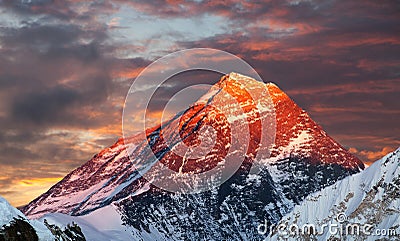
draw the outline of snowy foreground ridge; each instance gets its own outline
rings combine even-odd
[[[368,168],[360,173],[348,177],[320,191],[310,195],[301,204],[294,207],[293,211],[284,216],[273,231],[272,235],[265,240],[290,240],[296,237],[311,238],[311,240],[327,240],[334,237],[343,240],[400,240],[400,148],[394,152],[387,155],[374,163]],[[309,232],[309,228],[315,225],[314,233]]]
[[[48,241],[53,241],[54,237],[51,233],[49,229],[47,229],[43,222],[42,222],[35,220],[28,220],[22,212],[15,208],[10,205],[4,198],[0,197],[0,240],[1,238],[1,234],[3,230],[3,228],[10,226],[11,223],[16,220],[22,220],[27,223],[28,223],[28,225],[32,226],[37,235],[39,239],[39,240]]]

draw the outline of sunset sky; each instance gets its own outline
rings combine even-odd
[[[274,82],[283,90],[335,139],[366,162],[370,162],[399,147],[400,91],[400,2],[396,0],[309,1],[264,1],[260,2],[210,1],[148,0],[144,1],[112,0],[95,1],[73,0],[0,0],[0,194],[16,206],[25,204],[43,192],[65,175],[88,160],[102,149],[114,143],[121,134],[121,115],[124,99],[133,80],[142,69],[161,56],[179,50],[196,47],[217,48],[239,56],[252,65],[266,82]],[[209,84],[219,79],[211,79]]]

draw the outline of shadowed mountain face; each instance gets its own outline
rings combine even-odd
[[[220,80],[200,100],[165,123],[145,131],[145,139],[138,135],[119,141],[109,148],[104,150],[80,167],[73,171],[48,191],[23,208],[23,212],[30,217],[38,217],[51,212],[59,212],[74,215],[83,215],[112,203],[118,210],[124,223],[132,228],[134,237],[140,240],[148,233],[154,240],[163,239],[183,240],[190,239],[229,239],[238,240],[259,238],[256,227],[265,220],[270,224],[276,223],[307,195],[363,169],[364,165],[330,137],[300,108],[283,92],[273,83],[266,84],[242,75],[231,73]],[[237,153],[242,153],[244,158],[234,173],[221,185],[200,193],[190,194],[171,192],[162,189],[147,180],[156,179],[162,184],[164,177],[154,167],[158,163],[177,173],[194,174],[204,173],[219,166],[228,166],[237,161]],[[177,154],[183,146],[194,146],[198,152],[206,154],[190,158]],[[260,127],[272,118],[274,119],[273,132],[267,132]],[[216,140],[210,149],[201,145],[209,138]],[[251,172],[255,163],[259,172]],[[270,141],[272,145],[263,146],[264,141]],[[256,155],[263,153],[256,163]],[[210,125],[215,132],[208,131]]]

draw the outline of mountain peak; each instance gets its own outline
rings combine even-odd
[[[234,72],[230,72],[232,73],[228,74],[228,78],[233,80],[240,81],[245,81],[254,82],[254,81],[261,82],[256,80],[255,79],[239,73]]]
[[[231,89],[234,86],[240,86],[243,88],[248,89],[252,91],[254,91],[254,89],[267,89],[270,96],[274,98],[275,100],[282,99],[290,99],[275,83],[271,82],[265,83],[261,81],[259,81],[251,77],[234,72],[231,72],[231,73],[222,77],[215,85],[215,86],[222,89],[227,88],[228,85]]]
[[[259,81],[251,77],[235,72],[232,72],[228,74],[221,78],[219,82],[223,82],[227,80],[227,79],[237,81],[242,83],[243,84],[257,84],[261,86],[262,85],[268,88],[275,88],[280,91],[282,92],[284,91],[280,90],[276,83],[271,82],[265,83],[261,81]]]
[[[256,86],[261,87],[261,86],[265,87],[265,84],[261,81],[259,81],[251,77],[234,72],[232,72],[222,77],[215,85],[219,87],[219,88],[223,88],[227,86],[234,85],[240,85],[247,88]]]
[[[222,78],[197,102],[162,125],[147,129],[144,138],[140,136],[118,141],[115,145],[104,150],[80,167],[73,171],[48,191],[23,208],[23,212],[31,217],[38,217],[50,212],[58,212],[81,215],[116,202],[125,207],[132,220],[140,220],[148,218],[156,212],[147,204],[166,196],[167,200],[158,200],[165,205],[174,205],[166,193],[153,182],[148,180],[164,181],[161,176],[160,180],[144,178],[139,170],[146,170],[145,176],[152,170],[154,162],[159,162],[178,175],[197,175],[237,161],[236,157],[245,158],[241,165],[228,181],[212,192],[199,197],[207,203],[217,201],[209,207],[224,213],[225,205],[236,205],[228,200],[237,200],[237,204],[244,202],[238,198],[250,195],[246,200],[256,203],[253,194],[260,198],[258,207],[248,203],[248,209],[243,209],[245,217],[249,212],[262,214],[271,220],[280,216],[295,204],[300,202],[306,195],[364,168],[362,162],[348,152],[339,144],[331,138],[312,120],[310,116],[273,83],[267,84],[237,73],[231,73]],[[262,170],[260,176],[253,180],[247,178],[263,137],[274,141],[269,157],[261,160]],[[275,134],[270,136],[261,130],[260,126],[265,120],[275,128]],[[141,216],[140,211],[129,211],[129,209],[148,208],[148,216]],[[249,185],[257,180],[261,180],[259,184]],[[211,140],[216,141],[211,145],[205,145]],[[203,209],[203,213],[212,211]],[[183,195],[179,198],[190,198]],[[213,127],[211,132],[207,127]],[[232,215],[227,212],[222,215]]]
[[[340,144],[336,142],[316,123],[311,118],[306,111],[301,108],[282,90],[274,82],[265,83],[255,80],[256,79],[234,72],[222,77],[220,81],[211,88],[210,92],[215,93],[218,89],[222,89],[232,95],[241,103],[262,103],[258,101],[270,102],[271,106],[266,108],[272,109],[276,117],[276,134],[274,147],[271,151],[271,156],[276,159],[285,158],[291,155],[299,155],[305,158],[327,164],[335,164],[354,169],[364,169],[364,165],[361,160],[346,151]],[[260,106],[257,104],[248,106],[252,110],[256,110]]]

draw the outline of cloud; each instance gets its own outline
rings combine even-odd
[[[400,77],[399,79],[395,79],[379,80],[375,81],[366,79],[365,81],[368,85],[361,85],[358,83],[347,83],[332,85],[305,88],[301,89],[302,88],[290,90],[289,89],[288,94],[293,95],[337,95],[342,96],[348,94],[368,94],[387,93],[394,92],[396,93],[400,91]]]
[[[12,23],[5,21],[1,27],[0,40],[0,119],[0,167],[2,171],[0,178],[0,189],[2,194],[18,205],[31,199],[42,192],[61,177],[87,160],[104,147],[112,144],[121,133],[120,118],[124,96],[127,90],[124,85],[129,81],[124,75],[116,82],[113,77],[129,66],[143,66],[143,59],[129,60],[120,60],[111,55],[117,47],[110,45],[106,26],[94,19],[81,17],[77,20],[73,19],[80,10],[74,6],[69,9],[56,8],[64,4],[70,4],[65,1],[57,1],[51,6],[45,1],[32,1],[26,6],[18,5],[18,1],[2,1],[0,7],[6,7],[6,14],[10,15],[10,10],[16,12]],[[32,182],[32,186],[22,187],[21,180],[37,180],[38,178],[47,182]]]
[[[365,160],[369,160],[400,144],[397,135],[400,103],[398,99],[400,75],[400,36],[399,5],[394,1],[357,0],[353,1],[263,1],[259,2],[154,0],[150,1],[130,1],[124,0],[102,1],[69,0],[63,1],[35,0],[29,1],[2,0],[0,4],[0,99],[0,167],[3,171],[0,180],[1,193],[16,200],[25,191],[19,188],[22,180],[35,180],[43,178],[59,178],[88,159],[102,148],[111,144],[121,135],[121,112],[125,96],[133,79],[151,62],[164,54],[177,50],[194,47],[206,47],[224,50],[240,56],[252,65],[266,81],[276,82],[287,93],[336,139],[345,146],[356,148],[357,154]],[[172,94],[193,83],[211,84],[219,76],[182,74],[173,79],[156,93],[151,108],[157,114]],[[23,199],[28,201],[26,194]]]
[[[43,189],[48,189],[55,183],[61,180],[63,176],[59,176],[54,178],[53,177],[49,178],[50,177],[43,178],[23,179],[18,181],[14,183],[12,187],[14,190],[10,190],[9,188],[0,187],[3,191],[0,192],[0,195],[4,196],[8,196],[12,195],[14,198],[10,202],[13,206],[17,207],[22,206],[27,204],[26,202],[27,198],[29,200],[33,196],[38,196],[43,193]],[[16,189],[19,191],[14,191]]]
[[[391,146],[388,146],[384,147],[380,150],[375,151],[365,150],[359,150],[355,148],[349,148],[349,152],[358,156],[365,161],[366,161],[366,163],[370,165],[371,164],[377,160],[381,158],[391,152],[396,151],[394,150],[396,149]]]
[[[192,42],[180,42],[182,47],[212,47],[229,51],[245,59],[259,72],[265,81],[275,82],[285,91],[320,124],[334,138],[344,145],[378,153],[376,149],[382,150],[385,146],[398,147],[400,143],[397,135],[400,104],[396,99],[400,90],[400,73],[399,64],[400,39],[399,35],[400,17],[394,12],[399,8],[387,0],[378,6],[376,2],[371,1],[331,2],[306,1],[292,4],[289,8],[281,8],[283,4],[277,4],[263,14],[254,14],[240,22],[242,31],[219,35]],[[362,155],[363,160],[372,161],[372,155]],[[279,28],[286,34],[279,35]]]
[[[45,123],[45,125],[49,125],[49,123],[56,123],[61,121],[65,121],[65,117],[66,119],[70,113],[67,112],[68,107],[73,107],[73,105],[77,105],[79,102],[79,95],[76,91],[69,89],[55,88],[57,89],[49,90],[43,93],[36,93],[25,95],[21,98],[16,100],[12,107],[12,118],[22,120],[25,122],[30,121],[35,124],[40,124]]]
[[[75,0],[67,0],[63,1],[55,0],[32,0],[28,1],[22,0],[0,0],[0,6],[13,11],[18,14],[22,16],[30,15],[31,16],[40,15],[48,17],[51,17],[65,21],[84,21],[92,20],[97,17],[91,13],[95,12],[98,14],[109,14],[114,12],[118,9],[114,6],[111,1],[97,1]]]

